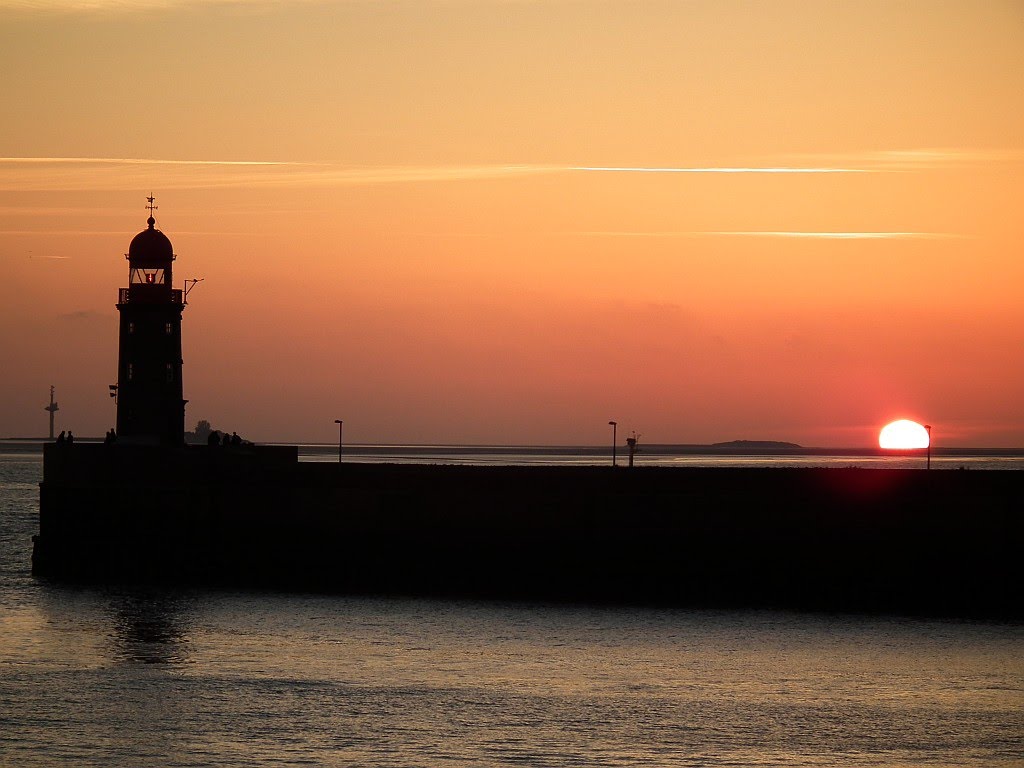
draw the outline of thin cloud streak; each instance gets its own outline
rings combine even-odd
[[[6,230],[0,229],[0,236],[94,236],[123,236],[125,231],[75,230]]]
[[[812,239],[869,240],[894,239],[943,239],[960,238],[964,236],[950,233],[914,232],[848,232],[774,231],[580,231],[558,233],[563,235],[592,237],[655,238],[691,238],[725,236]]]
[[[120,190],[130,187],[173,189],[216,189],[254,187],[329,187],[493,179],[532,175],[578,172],[687,173],[861,173],[856,169],[817,168],[634,168],[522,164],[366,167],[272,161],[170,160],[144,158],[0,158],[0,189],[15,191],[65,191]]]
[[[122,207],[113,208],[56,206],[52,207],[32,206],[0,205],[0,218],[44,218],[84,216],[92,220],[99,218],[121,218],[125,215]],[[262,216],[330,213],[329,209],[304,207],[288,208],[251,208],[247,207],[227,210],[219,208],[213,212],[204,210],[191,212],[193,216],[208,217],[221,221],[230,216]]]
[[[139,158],[108,158],[86,157],[0,157],[0,163],[21,164],[95,164],[118,165],[186,165],[209,166],[307,166],[316,164],[307,163],[274,161],[232,161],[210,160],[178,160]]]
[[[130,187],[173,189],[211,189],[216,188],[352,186],[364,185],[470,180],[565,172],[566,166],[534,165],[481,165],[358,167],[323,164],[256,161],[211,161],[93,158],[0,158],[0,189],[15,191],[57,191],[120,190]]]
[[[543,168],[550,171],[620,173],[807,174],[873,173],[934,168],[968,163],[989,162],[1010,162],[1024,160],[1024,150],[988,150],[931,148],[926,149],[870,151],[840,154],[798,154],[785,156],[783,160],[814,164],[805,165],[685,166],[539,166],[533,165],[461,166],[468,169],[491,168]],[[296,167],[339,169],[335,164],[289,161],[161,159],[157,158],[66,157],[0,157],[0,164],[70,164],[125,165]],[[381,169],[342,168],[349,173],[370,172]],[[394,171],[424,170],[397,166],[385,170]],[[460,166],[441,166],[437,168],[454,169]]]
[[[751,167],[572,167],[567,170],[591,172],[640,173],[720,174],[836,174],[859,173],[875,173],[881,171],[873,169],[829,167],[761,167],[753,166]]]
[[[751,237],[842,240],[870,240],[961,239],[966,236],[950,233],[916,232],[811,232],[789,231],[562,231],[549,234],[562,237],[615,238],[643,238],[652,239],[721,237]],[[78,230],[0,230],[0,236],[122,236],[124,231]],[[459,232],[413,232],[405,236],[440,238],[480,238],[503,237],[503,233]],[[249,231],[183,230],[175,232],[179,236],[228,236],[232,237],[255,236],[263,237],[262,233]]]
[[[939,239],[956,238],[961,236],[949,233],[882,231],[869,232],[865,231],[853,232],[792,231],[714,231],[698,233],[703,235],[724,236],[819,239],[865,239],[869,240],[890,239]]]
[[[69,236],[82,237],[86,236],[121,237],[125,234],[124,230],[111,231],[91,230],[0,230],[0,236],[30,236],[34,237],[45,236]],[[187,230],[175,230],[175,237],[182,236],[219,236],[242,237],[247,236],[264,237],[265,233],[253,231],[209,231]],[[67,258],[65,257],[51,257],[55,258]]]
[[[215,160],[139,158],[60,157],[0,157],[0,189],[16,191],[61,191],[116,190],[137,186],[170,189],[214,189],[252,187],[291,187],[348,186],[491,179],[526,175],[572,173],[774,175],[862,174],[895,172],[911,170],[907,165],[884,167],[856,167],[852,164],[802,165],[689,166],[579,166],[540,164],[514,164],[362,167],[325,163],[267,160]],[[858,158],[867,165],[878,160],[878,155],[865,154]],[[910,155],[919,159],[937,155],[921,152]]]
[[[220,6],[246,8],[257,10],[270,9],[291,4],[321,5],[328,4],[332,0],[0,0],[0,10],[8,10],[39,13],[109,13],[150,11],[207,6]]]
[[[1024,151],[1015,149],[946,148],[923,148],[892,150],[882,150],[835,154],[822,153],[793,154],[775,158],[779,162],[846,165],[858,166],[877,172],[900,172],[923,171],[1001,163],[1024,161]]]

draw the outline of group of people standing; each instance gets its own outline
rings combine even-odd
[[[66,432],[62,430],[55,440],[55,443],[59,445],[74,444],[74,437],[71,431]],[[115,442],[117,438],[116,432],[112,427],[105,435],[104,443],[109,444]]]
[[[207,445],[228,446],[240,446],[246,443],[235,431],[229,435],[225,433],[215,430],[210,432],[207,441]],[[55,440],[56,444],[62,445],[74,443],[74,435],[69,431],[66,432],[62,430]],[[115,429],[111,428],[105,435],[104,443],[108,444],[116,442],[117,436]]]
[[[211,431],[207,439],[207,444],[217,446],[239,446],[243,444],[243,439],[234,431],[231,435],[215,430]]]

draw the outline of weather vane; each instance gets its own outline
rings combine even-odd
[[[159,208],[154,205],[155,197],[151,195],[146,198],[148,202],[148,208],[150,212],[150,217],[153,217],[153,211]]]

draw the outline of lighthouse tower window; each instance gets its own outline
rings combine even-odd
[[[168,337],[169,336],[173,334],[173,324],[169,322],[168,322],[166,323],[165,324],[165,333]]]
[[[166,382],[174,382],[174,372],[172,364],[168,363],[166,365]]]
[[[162,268],[151,268],[135,267],[130,270],[130,284],[140,284],[149,285],[164,284],[165,280],[165,270]]]
[[[127,378],[130,382],[134,377],[134,368],[132,363],[128,363],[126,372],[127,374]]]

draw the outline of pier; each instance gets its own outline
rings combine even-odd
[[[761,607],[983,617],[1020,618],[1024,612],[1016,587],[1022,581],[1024,479],[1019,472],[938,470],[669,468],[543,467],[299,463],[294,447],[270,446],[165,448],[149,446],[75,444],[71,446],[47,445],[34,569],[39,576],[66,581],[303,590],[357,594],[388,594],[626,603],[705,607]]]

